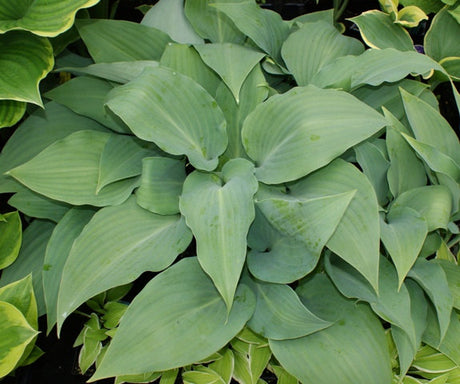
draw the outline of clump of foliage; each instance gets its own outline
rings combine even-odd
[[[140,24],[116,20],[77,20],[77,29],[91,56],[91,61],[67,53],[59,70],[74,73],[73,79],[47,92],[45,110],[35,112],[15,132],[0,155],[0,192],[15,193],[8,203],[33,219],[24,234],[25,245],[15,263],[3,272],[0,283],[6,284],[32,272],[39,314],[47,316],[48,332],[56,325],[59,333],[66,318],[86,302],[95,311],[77,341],[84,346],[79,359],[84,372],[96,361],[97,369],[91,380],[115,376],[117,382],[173,381],[180,373],[184,382],[256,383],[267,366],[280,382],[325,383],[411,383],[427,378],[426,356],[439,355],[448,362],[438,370],[454,381],[460,364],[459,273],[457,264],[460,191],[460,146],[456,133],[440,113],[433,90],[439,82],[451,82],[454,95],[459,45],[444,37],[454,35],[460,27],[447,8],[438,12],[424,43],[426,55],[417,52],[400,19],[378,10],[354,18],[369,49],[359,40],[342,34],[334,24],[333,11],[317,12],[288,21],[250,1],[204,1],[163,0],[149,10]],[[157,273],[127,306],[117,301],[126,293],[124,287],[145,272]]]

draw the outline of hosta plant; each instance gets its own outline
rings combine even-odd
[[[85,67],[71,66],[80,58],[66,56],[60,69],[75,74],[71,80],[45,94],[48,103],[20,126],[0,154],[0,192],[15,193],[8,203],[32,219],[24,234],[25,245],[15,263],[5,270],[0,281],[3,285],[32,272],[39,314],[46,314],[49,332],[56,326],[59,333],[67,317],[87,303],[94,311],[76,343],[85,345],[79,359],[85,371],[95,360],[97,368],[90,381],[116,376],[116,382],[173,382],[178,374],[187,383],[229,383],[232,378],[242,383],[256,383],[267,367],[280,382],[378,384],[418,380],[413,364],[421,347],[433,348],[456,366],[460,365],[459,272],[457,265],[460,167],[460,146],[456,133],[440,113],[432,87],[441,80],[453,81],[448,71],[430,56],[396,47],[366,48],[361,41],[341,34],[334,24],[332,11],[314,13],[289,21],[251,1],[162,0],[146,14],[141,24],[112,20],[79,20],[76,25],[93,62]],[[127,285],[142,276],[152,278],[129,304],[117,302]],[[436,82],[421,81],[437,76]]]

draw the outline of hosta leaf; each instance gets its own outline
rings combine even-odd
[[[214,371],[220,375],[223,380],[224,384],[230,384],[232,377],[234,369],[234,364],[235,362],[234,355],[231,349],[227,348],[223,354],[222,357],[210,364],[209,367]]]
[[[228,146],[223,156],[224,159],[241,158],[248,158],[243,146],[241,139],[241,131],[243,123],[248,114],[253,111],[256,106],[261,103],[267,98],[269,91],[264,75],[258,64],[249,74],[243,83],[240,91],[238,104],[228,87],[222,83],[218,88],[216,94],[216,100],[223,112],[227,121],[227,126]]]
[[[45,196],[38,194],[28,189],[25,189],[16,193],[8,200],[8,204],[14,207],[23,213],[31,217],[43,219],[48,219],[57,223],[68,210],[70,207],[68,204],[46,198]]]
[[[337,29],[330,23],[323,21],[319,21],[314,23],[306,23],[297,31],[291,34],[282,46],[282,56],[289,70],[293,75],[298,85],[305,85],[309,84],[314,75],[325,65],[339,57],[347,55],[360,55],[364,50],[363,44],[356,39],[341,35]]]
[[[153,148],[149,148],[148,143],[143,142],[132,136],[116,135],[111,135],[106,144],[101,155],[97,192],[98,193],[106,186],[117,181],[140,175],[142,171],[142,160],[147,157],[155,155],[156,153]]]
[[[443,6],[443,3],[439,1],[435,0],[401,0],[400,3],[405,6],[412,5],[416,5],[421,8],[424,12],[428,14],[431,13],[435,13],[439,11]]]
[[[93,64],[83,67],[60,67],[58,71],[70,72],[70,73],[82,75],[82,74],[94,76],[103,79],[119,83],[126,83],[132,80],[141,74],[146,67],[156,67],[159,65],[158,61],[150,60],[139,60],[137,61],[124,61],[108,63],[99,63]]]
[[[184,0],[161,0],[145,14],[141,22],[141,24],[156,28],[168,34],[175,42],[186,44],[198,44],[203,43],[203,39],[194,30],[190,23],[185,16],[184,7]]]
[[[446,275],[441,266],[431,261],[431,262],[424,259],[418,259],[409,273],[408,276],[416,281],[424,290],[432,302],[436,310],[437,317],[440,330],[440,342],[443,340],[449,326],[453,303],[453,298],[448,286]]]
[[[425,144],[431,145],[452,158],[458,164],[460,164],[460,143],[458,137],[449,124],[438,111],[434,109],[425,102],[401,89],[401,93],[407,117],[410,123],[411,128],[414,133],[416,139]]]
[[[288,21],[292,24],[290,25],[295,25],[295,23],[305,24],[306,23],[312,23],[320,21],[323,21],[328,23],[332,25],[334,24],[334,10],[332,9],[327,9],[329,10],[325,10],[307,13],[308,14],[301,15],[293,19]]]
[[[248,326],[257,333],[269,339],[278,340],[292,339],[308,335],[326,328],[333,324],[319,318],[311,312],[303,305],[295,292],[287,285],[265,283],[253,281],[250,286],[256,294],[256,308],[253,316],[249,321]]]
[[[413,364],[414,368],[424,373],[444,373],[452,370],[456,368],[456,364],[446,356],[441,353],[435,349],[427,345],[425,345],[420,349],[415,358]]]
[[[67,202],[74,205],[83,205],[88,204],[97,206],[114,205],[119,204],[126,200],[136,185],[136,179],[128,179],[110,185],[98,194],[96,193],[98,181],[100,158],[104,148],[111,135],[106,133],[91,131],[79,131],[63,139],[57,141],[48,147],[28,162],[7,173],[34,191],[56,200]],[[71,174],[71,179],[67,176]]]
[[[411,208],[416,211],[426,220],[428,227],[428,231],[430,232],[438,228],[446,228],[450,220],[452,201],[449,190],[445,186],[437,185],[431,185],[412,189],[401,194],[394,201],[392,205],[392,209],[403,207]]]
[[[0,378],[4,377],[13,370],[21,358],[25,350],[28,345],[38,333],[38,332],[31,327],[21,312],[13,305],[3,301],[0,301],[0,316],[2,320],[0,323],[0,331],[2,335],[2,341],[0,345]]]
[[[166,45],[170,40],[169,36],[163,32],[154,28],[132,22],[121,20],[96,20],[92,19],[88,20],[79,19],[76,23],[79,32],[92,57],[96,63],[102,62],[106,63],[124,61],[149,60],[159,60],[163,52]]]
[[[292,197],[284,194],[260,193],[256,196],[256,205],[272,226],[278,231],[288,237],[292,243],[303,242],[306,246],[307,251],[302,259],[305,261],[311,258],[318,261],[323,248],[336,229],[355,194],[356,190],[350,190],[344,193],[308,198],[299,197],[294,194]],[[315,263],[310,266],[310,270],[317,264]],[[296,259],[294,258],[289,258],[291,263]],[[300,271],[305,269],[301,267]]]
[[[354,147],[357,161],[364,173],[372,184],[376,193],[380,205],[385,206],[388,201],[389,188],[387,178],[387,171],[389,167],[385,145],[385,141],[379,141],[383,144],[383,148],[378,146],[378,141],[366,141]]]
[[[383,329],[380,322],[366,305],[347,300],[337,292],[327,277],[323,274],[318,274],[303,283],[297,291],[304,304],[309,306],[315,314],[335,323],[331,327],[307,336],[291,340],[275,341],[270,339],[270,346],[274,355],[286,370],[303,383],[327,384],[339,382],[343,384],[366,384],[371,382],[377,384],[387,384],[391,382],[391,369],[388,350]]]
[[[202,270],[196,258],[186,258],[154,278],[135,298],[125,314],[104,358],[91,380],[122,374],[132,374],[155,371],[162,371],[187,365],[204,359],[224,346],[240,331],[251,316],[255,305],[255,297],[245,285],[238,288],[232,310],[228,315],[226,306],[212,282]],[[127,352],[131,359],[125,358]],[[198,333],[204,337],[197,337]]]
[[[379,243],[380,235],[378,205],[374,190],[367,178],[352,165],[342,160],[337,159],[328,166],[297,182],[289,185],[292,195],[298,198],[305,198],[345,193],[356,190],[355,194],[336,229],[326,244],[327,247],[358,270],[372,285],[377,291],[378,285],[379,255]]]
[[[221,81],[216,73],[204,63],[200,56],[194,47],[186,45],[176,44],[170,43],[172,44],[168,44],[161,58],[161,65],[172,69],[193,79],[205,89],[214,97],[217,89]]]
[[[184,162],[176,159],[160,157],[150,157],[144,159],[142,163],[142,173],[140,186],[136,193],[137,204],[146,209],[152,212],[164,215],[179,213],[179,197],[182,191],[182,187],[186,177]]]
[[[233,159],[226,163],[222,170],[221,174],[208,174],[196,171],[188,176],[184,183],[183,192],[180,198],[180,209],[195,237],[197,245],[197,255],[201,266],[210,277],[230,310],[238,281],[245,261],[247,249],[247,234],[254,217],[253,195],[257,192],[258,185],[253,173],[255,168],[249,161],[242,159]]]
[[[397,15],[397,19],[395,22],[407,28],[413,28],[417,27],[422,20],[428,20],[428,16],[417,6],[407,6],[400,10]]]
[[[197,0],[193,1],[185,1],[185,15],[193,27],[193,28],[202,38],[207,39],[214,43],[222,43],[226,42],[237,43],[241,43],[244,41],[245,37],[235,26],[231,19],[221,12],[220,12],[207,0]],[[222,3],[227,0],[216,0],[211,3]]]
[[[388,224],[382,218],[380,222],[381,238],[383,243],[395,265],[398,275],[398,286],[400,288],[407,274],[415,262],[421,250],[428,232],[427,223],[423,217],[416,211],[407,207],[399,207],[401,208],[391,209],[387,217]]]
[[[304,242],[283,234],[273,227],[257,207],[255,219],[250,229],[248,237],[248,244],[251,249],[248,253],[247,260],[247,264],[251,274],[260,280],[275,283],[285,284],[293,282],[305,276],[315,268],[318,262],[320,254],[313,252],[311,248]]]
[[[248,343],[238,338],[233,340],[231,343],[232,348],[234,351],[234,371],[233,376],[239,383],[250,384],[254,384],[259,383],[259,380],[271,357],[271,351],[268,345],[259,345],[251,343]]]
[[[54,101],[67,107],[76,113],[93,119],[105,126],[117,132],[124,133],[129,133],[129,130],[118,117],[111,115],[104,107],[105,98],[109,92],[114,88],[108,81],[91,77],[77,77],[46,93],[46,97]]]
[[[21,279],[32,273],[34,291],[37,303],[38,315],[40,316],[46,313],[43,291],[42,278],[43,262],[48,241],[55,226],[55,224],[48,221],[35,220],[27,227],[23,233],[22,246],[18,257],[14,263],[3,271],[0,280],[0,286],[4,286],[8,284]]]
[[[62,281],[58,301],[58,328],[60,328],[65,318],[75,309],[91,297],[108,289],[131,282],[145,271],[160,271],[169,266],[179,254],[185,250],[191,240],[191,234],[182,218],[177,216],[160,216],[145,210],[138,206],[133,196],[123,204],[115,207],[106,207],[96,213],[75,241],[72,247],[62,273]],[[123,217],[122,221],[116,220],[117,217]]]
[[[460,57],[448,57],[439,62],[454,81],[459,81],[460,79]]]
[[[265,55],[265,54],[244,46],[228,43],[223,44],[210,44],[194,45],[204,62],[218,74],[231,91],[238,104],[241,86],[253,68]]]
[[[401,51],[391,48],[385,49],[369,49],[359,56],[345,56],[337,59],[330,64],[325,66],[316,74],[312,80],[312,84],[325,88],[326,87],[342,88],[346,90],[353,90],[365,84],[376,86],[386,82],[395,82],[400,80],[411,74],[430,75],[434,70],[445,73],[443,67],[432,59],[425,55],[409,51]]]
[[[18,256],[22,240],[22,224],[18,212],[11,212],[3,215],[3,219],[0,223],[0,270],[6,268],[14,262]]]
[[[364,140],[386,125],[386,120],[374,110],[346,93],[334,90],[324,90],[311,86],[294,89],[284,94],[271,97],[268,101],[258,106],[245,120],[242,133],[243,143],[247,153],[256,162],[256,175],[259,180],[268,184],[275,184],[298,179],[322,167],[344,152],[350,147]]]
[[[277,13],[267,9],[263,9],[252,1],[236,1],[232,2],[216,2],[213,6],[224,13],[235,23],[236,27],[251,39],[255,44],[279,63],[282,63],[281,54],[281,46],[286,39],[289,33],[289,27],[288,23],[282,20],[281,16]]]
[[[441,265],[446,275],[448,283],[449,288],[454,299],[454,303],[453,305],[455,308],[460,310],[460,270],[457,264],[443,260],[437,260],[437,263]]]
[[[77,115],[66,108],[55,103],[51,102],[46,104],[46,110],[37,110],[20,125],[5,145],[0,156],[0,192],[14,192],[25,189],[17,181],[10,177],[3,174],[5,172],[21,164],[27,162],[55,141],[63,138],[70,134],[79,130],[105,130],[101,125],[90,119]]]
[[[336,256],[332,255],[328,255],[325,260],[325,264],[326,270],[334,284],[344,296],[361,300],[367,301],[370,305],[375,313],[383,319],[400,328],[407,334],[411,343],[414,348],[416,347],[416,335],[410,309],[411,305],[410,295],[405,285],[399,286],[396,271],[390,262],[383,255],[380,259],[378,296],[366,280],[353,268]]]
[[[192,371],[187,371],[182,374],[182,379],[184,384],[223,384],[225,383],[220,375],[213,370],[207,367],[203,366],[198,366]]]
[[[377,110],[389,110],[399,121],[405,116],[405,112],[400,93],[400,87],[417,96],[422,95],[427,89],[427,85],[419,81],[404,79],[394,83],[383,83],[377,86],[364,85],[353,91],[352,94],[359,99]]]
[[[0,50],[2,54],[0,58],[0,100],[8,99],[25,102],[30,102],[43,107],[39,89],[39,83],[53,67],[54,61],[52,46],[46,38],[36,36],[24,31],[13,31],[7,34],[0,34]]]
[[[351,18],[350,20],[357,24],[360,30],[361,36],[367,45],[372,48],[382,49],[389,48],[394,48],[401,51],[407,51],[414,50],[413,42],[408,32],[401,26],[393,22],[390,15],[377,10],[370,10],[372,11],[367,11],[358,16]]]
[[[1,288],[0,289],[0,301],[9,303],[16,307],[24,316],[28,323],[33,329],[38,330],[38,320],[37,305],[34,293],[31,274],[19,280],[13,282]]]
[[[394,126],[388,126],[386,133],[386,142],[388,155],[390,162],[387,174],[389,188],[393,196],[397,197],[402,193],[414,188],[421,187],[426,185],[426,175],[424,166],[401,135],[401,132]],[[389,118],[388,111],[385,111],[385,115]]]
[[[16,124],[23,116],[26,110],[26,104],[27,103],[13,100],[0,100],[0,128],[10,127]]]
[[[47,312],[47,333],[49,334],[51,330],[57,321],[57,303],[62,274],[64,267],[74,241],[81,232],[83,228],[89,221],[95,212],[92,208],[76,207],[67,212],[67,213],[57,225],[53,231],[47,246],[44,260],[42,276],[43,276],[43,284],[44,294]]]
[[[435,310],[430,305],[428,308],[428,323],[424,334],[423,335],[423,342],[435,348],[448,357],[458,366],[460,365],[460,320],[458,314],[453,310],[450,316],[450,320],[448,329],[444,338],[441,335]]]
[[[460,49],[457,36],[460,32],[460,25],[454,17],[448,12],[448,8],[445,8],[436,14],[429,29],[426,34],[424,40],[424,48],[427,55],[438,61],[447,57],[460,57]]]
[[[0,34],[12,30],[19,29],[29,31],[37,35],[51,37],[59,35],[71,27],[74,22],[77,11],[83,8],[88,8],[98,3],[100,0],[37,0],[32,2],[28,1],[23,1],[12,3],[7,0],[0,1]]]
[[[137,78],[131,82],[112,91],[107,102],[108,107],[119,116],[140,139],[154,142],[164,151],[175,155],[186,154],[192,164],[197,168],[210,171],[216,168],[218,161],[218,156],[223,153],[227,145],[227,139],[225,129],[226,124],[223,114],[215,101],[207,92],[191,79],[165,68],[148,68]]]

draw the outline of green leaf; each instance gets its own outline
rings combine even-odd
[[[458,164],[460,164],[460,142],[455,132],[450,125],[439,112],[422,100],[414,96],[403,90],[401,92],[407,117],[410,123],[411,128],[414,133],[416,139],[422,143],[427,144],[436,148],[440,151],[449,156]]]
[[[148,67],[156,67],[159,65],[158,61],[150,60],[140,60],[136,61],[124,61],[108,63],[101,63],[93,64],[83,67],[60,67],[58,71],[68,72],[80,75],[89,75],[115,82],[124,84],[132,80],[138,76]]]
[[[263,9],[252,1],[242,1],[226,2],[220,1],[212,5],[221,11],[233,21],[238,29],[246,35],[260,48],[271,56],[277,63],[282,63],[281,52],[281,47],[289,34],[289,27],[288,23],[282,20],[281,16],[277,13],[267,9]]]
[[[298,339],[278,341],[270,340],[270,346],[276,358],[288,372],[302,382],[320,384],[340,383],[345,384],[387,384],[391,382],[391,369],[389,355],[383,329],[380,322],[365,304],[355,303],[342,297],[335,289],[330,281],[324,274],[317,274],[312,278],[304,281],[298,289],[298,293],[304,304],[309,306],[315,314],[335,323],[330,327],[310,335]]]
[[[460,32],[460,25],[454,17],[448,12],[448,8],[444,8],[439,12],[434,17],[430,27],[425,36],[424,41],[424,48],[427,55],[438,61],[448,57],[460,57],[460,49],[457,36]]]
[[[378,209],[378,205],[374,190],[367,178],[352,165],[342,160],[338,159],[326,167],[316,172],[310,176],[290,185],[291,194],[298,198],[305,198],[319,196],[324,196],[345,193],[356,190],[356,193],[336,229],[326,244],[328,248],[358,270],[371,284],[377,291],[378,283],[380,230]]]
[[[448,329],[444,338],[442,338],[436,313],[433,308],[429,305],[428,316],[428,323],[424,334],[423,335],[423,342],[435,348],[448,357],[458,366],[460,365],[460,320],[457,313],[453,310],[450,316],[450,320]]]
[[[428,20],[428,16],[417,6],[406,6],[397,13],[397,18],[394,22],[408,28],[413,28],[417,27],[422,20]]]
[[[266,218],[256,206],[256,212],[255,219],[250,229],[248,236],[248,244],[251,249],[248,253],[247,260],[247,264],[251,274],[260,280],[275,283],[284,284],[291,283],[303,277],[313,270],[316,266],[320,255],[312,250],[305,242],[284,234],[274,228]]]
[[[196,258],[185,258],[154,278],[135,298],[125,314],[104,358],[92,379],[93,381],[101,378],[123,374],[135,374],[144,372],[161,371],[184,366],[202,360],[227,344],[243,327],[254,311],[255,298],[246,286],[240,286],[236,294],[232,310],[228,315],[226,306],[212,282],[202,270]],[[197,333],[204,337],[196,337]]]
[[[12,100],[0,100],[0,128],[10,127],[16,124],[23,116],[26,110],[26,103],[18,101]]]
[[[13,370],[21,358],[28,344],[34,339],[38,332],[31,327],[21,312],[13,305],[3,301],[0,301],[0,317],[2,320],[0,323],[0,331],[2,335],[2,340],[0,344],[0,378],[4,377]]]
[[[166,45],[170,40],[169,36],[163,32],[154,28],[132,22],[121,20],[91,20],[78,19],[76,23],[79,33],[90,53],[96,63],[102,62],[107,63],[123,61],[150,60],[159,60],[164,50]]]
[[[89,222],[95,211],[91,208],[75,207],[68,211],[54,229],[47,246],[44,260],[42,273],[44,294],[47,312],[47,333],[49,334],[57,321],[57,303],[63,269],[75,239],[78,237],[85,225]]]
[[[301,15],[289,21],[291,25],[310,23],[318,22],[319,21],[323,21],[328,23],[332,25],[334,24],[334,10],[332,9],[327,9],[329,10],[325,10],[307,13],[303,15]]]
[[[85,117],[77,115],[66,108],[56,103],[52,102],[46,104],[45,111],[40,109],[35,112],[16,129],[14,133],[5,145],[0,156],[0,190],[2,193],[7,192],[15,192],[26,189],[14,179],[3,174],[7,171],[30,160],[44,149],[54,142],[65,137],[74,132],[81,130],[95,130],[106,131],[103,127],[94,121]]]
[[[16,193],[8,200],[8,204],[25,214],[31,217],[50,220],[57,223],[68,210],[70,207],[69,205],[61,202],[49,199],[30,190],[25,189]]]
[[[428,14],[431,13],[436,13],[443,7],[443,3],[437,0],[401,0],[400,3],[405,6],[414,5],[415,5],[421,8],[424,12]]]
[[[227,125],[228,147],[223,155],[223,159],[242,158],[248,158],[243,146],[241,138],[241,131],[244,120],[254,109],[257,105],[263,102],[267,98],[269,90],[262,70],[259,65],[256,65],[246,78],[242,85],[239,95],[239,103],[237,103],[229,88],[223,82],[218,88],[216,94],[216,100],[224,114],[227,121]]]
[[[392,204],[392,209],[403,207],[411,208],[416,211],[426,220],[428,227],[428,233],[438,228],[446,228],[450,220],[452,201],[450,193],[447,187],[439,185],[433,185],[416,188],[414,188],[403,193],[397,197]]]
[[[47,0],[23,1],[12,3],[7,0],[0,1],[0,34],[12,30],[27,30],[37,35],[51,37],[57,36],[71,27],[74,22],[75,16],[78,10],[91,7],[99,2],[99,0]]]
[[[13,282],[1,288],[0,289],[0,301],[9,303],[18,309],[24,316],[30,326],[34,329],[38,331],[38,320],[37,305],[33,288],[32,277],[30,274],[19,280]]]
[[[356,23],[360,30],[361,36],[367,45],[372,48],[382,49],[389,48],[394,48],[400,51],[413,51],[414,48],[412,40],[408,32],[400,25],[394,23],[390,15],[377,10],[370,10],[372,11],[367,11],[358,16],[348,19]]]
[[[423,259],[418,259],[409,273],[408,276],[416,281],[424,290],[433,304],[436,310],[438,322],[440,330],[440,336],[439,341],[442,342],[448,330],[453,304],[453,298],[448,286],[446,275],[441,266],[434,262]]]
[[[414,188],[421,187],[426,185],[426,177],[425,168],[423,164],[417,157],[413,151],[401,135],[401,131],[398,129],[399,125],[387,126],[386,139],[387,150],[390,162],[387,174],[389,188],[393,196],[397,197],[401,194]],[[396,118],[389,112],[384,110],[386,117],[396,122]]]
[[[167,46],[161,58],[160,64],[173,70],[190,77],[203,87],[208,93],[214,97],[217,89],[221,83],[221,81],[216,73],[204,63],[200,56],[194,47],[185,45],[169,43]]]
[[[423,217],[416,211],[407,207],[397,207],[391,209],[387,217],[388,223],[381,219],[380,224],[382,242],[387,250],[396,268],[398,275],[398,289],[400,288],[407,274],[415,262],[421,250],[428,232],[427,223]]]
[[[347,56],[341,57],[323,68],[316,74],[312,80],[312,84],[316,85],[323,88],[328,87],[341,88],[347,90],[353,90],[363,85],[367,84],[376,86],[386,82],[395,82],[400,80],[411,74],[418,74],[430,77],[433,70],[446,74],[442,66],[427,56],[416,52],[406,51],[401,51],[391,48],[386,49],[369,49],[359,56]]]
[[[161,0],[145,14],[141,24],[156,28],[168,34],[176,42],[184,44],[198,44],[203,43],[203,39],[195,32],[190,23],[185,16],[184,7],[184,0]]]
[[[21,279],[32,273],[33,285],[35,296],[37,302],[38,314],[40,316],[46,313],[42,281],[43,262],[45,255],[46,247],[55,225],[49,221],[35,220],[23,231],[22,246],[18,257],[14,263],[3,271],[0,280],[1,287]]]
[[[422,95],[427,89],[427,85],[419,81],[406,79],[404,79],[394,83],[387,83],[385,82],[377,86],[372,86],[368,85],[362,86],[352,92],[353,95],[370,106],[379,111],[389,110],[396,117],[399,122],[405,115],[404,107],[400,93],[400,87],[417,96]]]
[[[11,100],[34,103],[39,106],[43,107],[39,89],[39,83],[53,67],[54,61],[52,46],[46,38],[36,36],[24,31],[14,31],[6,34],[0,34],[0,50],[2,53],[0,60],[0,100],[10,99]]]
[[[268,184],[276,184],[298,179],[324,166],[354,145],[366,139],[377,132],[386,124],[386,120],[374,110],[345,92],[319,89],[312,86],[293,89],[285,94],[273,96],[266,102],[258,106],[245,120],[242,133],[243,143],[247,153],[256,162],[256,175],[259,180]]]
[[[142,273],[146,271],[160,271],[169,266],[180,253],[184,251],[191,241],[191,234],[182,218],[177,216],[163,216],[157,215],[143,209],[137,205],[134,196],[119,206],[104,208],[97,212],[83,230],[73,244],[70,253],[63,269],[58,301],[58,329],[60,329],[65,318],[81,304],[93,296],[111,288],[133,281]],[[122,221],[117,220],[118,217],[123,217]]]
[[[375,141],[366,141],[354,147],[357,161],[364,173],[372,184],[377,196],[380,205],[385,206],[388,201],[389,188],[387,178],[387,171],[390,164],[387,158],[385,143],[385,141],[380,141],[384,145],[379,147],[379,141],[373,140]]]
[[[111,136],[110,134],[93,131],[79,131],[67,137],[52,144],[28,162],[7,173],[34,191],[52,199],[67,202],[74,205],[83,205],[88,204],[98,206],[114,205],[119,204],[126,200],[137,183],[137,179],[128,179],[112,184],[97,194],[97,188],[99,175],[100,159],[105,145]],[[67,176],[71,174],[71,179]]]
[[[456,368],[456,364],[446,356],[442,354],[438,351],[431,347],[427,345],[421,348],[417,354],[414,360],[413,365],[416,369],[425,373],[443,373],[448,372]]]
[[[234,369],[235,360],[234,355],[231,349],[227,348],[223,354],[222,357],[210,364],[209,367],[220,375],[223,380],[224,384],[230,384],[232,377]]]
[[[18,256],[22,241],[22,224],[18,211],[4,214],[3,216],[4,220],[0,222],[0,270],[6,268],[14,262]]]
[[[240,339],[234,339],[231,343],[232,348],[234,351],[234,371],[233,376],[238,383],[251,384],[255,384],[259,382],[259,379],[267,365],[271,355],[271,351],[268,345],[262,346],[255,344],[245,342]]]
[[[96,193],[100,193],[100,191],[108,185],[118,181],[141,175],[142,170],[142,160],[147,157],[155,155],[156,153],[153,148],[149,148],[149,143],[143,142],[132,136],[116,135],[111,135],[106,144],[101,155],[98,183]]]
[[[204,62],[218,74],[231,91],[238,105],[240,103],[239,94],[243,83],[253,68],[265,55],[265,54],[244,46],[228,43],[224,44],[210,44],[194,45]]]
[[[207,39],[214,43],[222,43],[227,42],[240,44],[244,41],[245,37],[235,26],[233,22],[223,13],[218,11],[213,5],[225,2],[227,0],[215,0],[212,4],[207,0],[197,0],[193,1],[185,1],[185,14],[194,29],[203,39]]]
[[[295,292],[287,285],[265,283],[252,281],[250,286],[256,294],[256,308],[253,316],[249,321],[248,326],[257,333],[269,339],[278,340],[292,339],[308,335],[326,328],[333,324],[319,318],[304,306]]]
[[[258,184],[253,174],[254,168],[250,162],[244,159],[233,159],[225,164],[220,174],[212,174],[196,171],[189,175],[185,181],[180,199],[180,209],[195,237],[197,245],[197,254],[200,264],[204,270],[211,278],[226,304],[229,311],[232,305],[234,295],[246,257],[247,247],[247,233],[255,215],[254,210],[253,195],[257,192]]]
[[[77,77],[46,93],[46,97],[58,103],[67,107],[76,113],[93,119],[116,132],[123,133],[130,133],[130,131],[119,118],[110,114],[104,107],[106,95],[115,87],[107,81],[91,77]]]
[[[437,260],[436,262],[442,267],[446,275],[449,288],[454,299],[454,303],[453,307],[460,310],[460,270],[457,264],[443,260]]]
[[[137,204],[151,212],[163,215],[167,215],[179,213],[179,197],[182,191],[182,187],[186,177],[184,162],[176,159],[160,157],[150,157],[144,159],[142,163],[142,172],[140,186],[136,192]]]
[[[458,57],[448,57],[440,61],[440,63],[453,80],[458,81],[460,80],[460,58]]]
[[[155,142],[163,151],[176,155],[187,154],[192,165],[197,168],[209,171],[215,169],[218,163],[218,156],[223,153],[227,145],[227,139],[225,129],[226,124],[223,114],[215,101],[207,92],[191,79],[165,68],[147,68],[142,75],[129,83],[113,90],[107,102],[108,107],[119,116],[140,139]]]
[[[326,271],[335,285],[343,295],[349,298],[354,298],[368,302],[375,313],[384,320],[396,326],[405,332],[409,338],[411,345],[416,349],[416,338],[415,329],[410,310],[411,306],[411,302],[409,293],[405,285],[399,286],[396,272],[393,266],[385,257],[381,256],[379,268],[379,287],[377,295],[370,285],[356,270],[336,256],[332,255],[328,255],[325,260]]]
[[[216,383],[221,384],[225,384],[221,376],[213,370],[205,366],[198,366],[192,371],[187,371],[182,374],[182,379],[184,384],[212,384]]]
[[[305,23],[300,29],[289,36],[282,47],[282,56],[289,70],[293,75],[298,85],[302,86],[310,83],[314,75],[323,67],[337,58],[346,55],[360,55],[364,50],[363,44],[356,39],[341,35],[337,29],[330,23],[322,21],[311,23]]]
[[[304,243],[306,254],[301,258],[303,262],[313,258],[312,262],[305,263],[310,267],[307,272],[305,267],[299,266],[298,272],[303,271],[305,274],[315,267],[323,248],[335,231],[355,194],[356,190],[351,190],[337,194],[327,194],[313,197],[307,196],[300,196],[295,193],[291,196],[287,194],[265,192],[263,188],[256,197],[256,205],[272,226],[279,232],[288,237],[287,241],[293,244],[300,242]],[[259,261],[267,261],[267,255],[259,255]],[[296,263],[296,259],[288,256],[287,263]],[[271,244],[266,246],[270,249]]]

